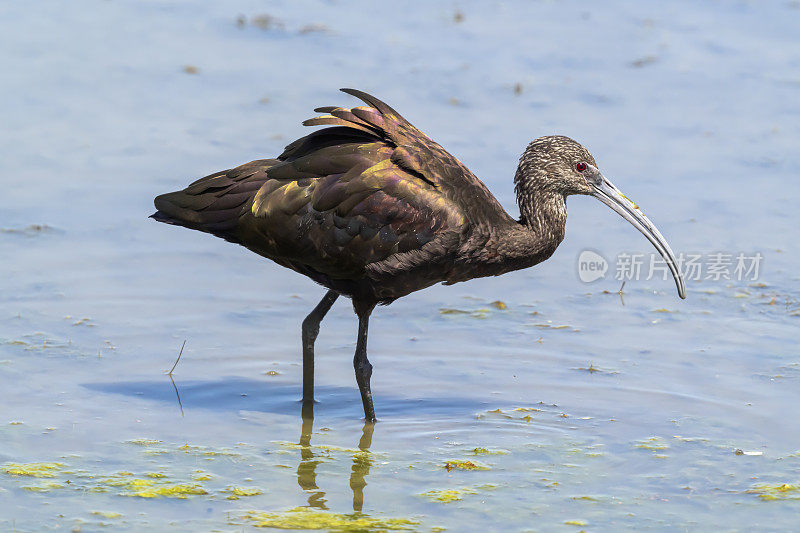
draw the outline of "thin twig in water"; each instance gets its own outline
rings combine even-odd
[[[177,365],[181,358],[186,342],[186,340],[184,340],[183,344],[180,350],[178,357],[175,362],[173,366],[167,373],[170,377],[172,374]]]
[[[184,412],[183,410],[179,392],[171,373],[168,374],[168,375],[170,379],[175,390],[180,409],[182,417],[184,417]]]
[[[623,291],[626,281],[623,281],[621,286],[617,293],[619,294],[621,303],[623,307],[625,305],[624,302],[623,296],[624,292]]]

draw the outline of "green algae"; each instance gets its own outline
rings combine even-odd
[[[571,525],[581,527],[589,525],[587,524],[589,523],[583,520],[568,520],[563,523],[566,525]]]
[[[478,463],[472,461],[464,460],[451,460],[444,463],[444,467],[448,472],[454,469],[465,470],[490,470],[489,466]]]
[[[509,453],[507,450],[499,449],[491,449],[483,447],[477,447],[470,451],[473,455],[505,455]]]
[[[293,530],[325,530],[339,532],[364,532],[379,531],[412,530],[420,522],[409,519],[395,518],[376,518],[362,513],[342,514],[302,507],[298,507],[284,512],[247,511],[242,518],[250,522],[253,526],[258,527]]]
[[[470,311],[452,308],[440,308],[439,312],[443,315],[466,315],[470,314]]]
[[[231,451],[225,448],[215,449],[203,446],[198,446],[185,444],[177,448],[177,451],[183,452],[189,454],[211,457],[218,456],[228,456],[233,457],[240,456],[240,453]]]
[[[575,496],[570,499],[577,501],[599,502],[600,500],[599,498],[591,496]]]
[[[262,490],[258,488],[237,487],[233,486],[229,486],[221,491],[228,494],[227,499],[231,500],[235,500],[241,497],[245,497],[256,496],[264,493]]]
[[[634,442],[634,447],[649,450],[655,452],[669,449],[669,446],[666,440],[661,437],[655,436],[646,439],[640,440]]]
[[[353,448],[349,448],[332,445],[305,445],[291,442],[281,441],[273,441],[283,447],[298,450],[311,450],[316,452],[325,454],[329,456],[334,452],[348,454],[353,456],[368,455],[378,457],[384,456],[381,452],[377,452],[369,450],[365,450]]]
[[[574,332],[579,332],[580,330],[571,325],[567,324],[554,324],[549,319],[546,323],[541,323],[527,324],[527,326],[535,327],[540,329],[561,330],[565,330],[569,329]]]
[[[800,484],[792,484],[784,483],[782,484],[759,484],[754,486],[745,492],[752,494],[757,494],[762,501],[789,500],[800,500]]]
[[[458,489],[435,489],[419,494],[422,496],[427,498],[432,501],[443,503],[450,503],[462,500],[465,495],[472,495],[477,494],[481,491],[492,490],[498,487],[496,484],[486,484],[482,485],[465,487]]]
[[[106,519],[113,519],[120,518],[124,515],[121,513],[110,511],[92,511],[91,514],[102,517]]]
[[[601,451],[596,451],[604,446],[601,444],[593,444],[591,445],[577,445],[570,448],[565,451],[570,454],[583,456],[589,458],[603,457],[605,453]]]
[[[61,470],[65,465],[57,462],[41,462],[37,463],[5,463],[1,468],[5,473],[17,476],[25,476],[41,478],[52,478],[59,474]]]
[[[193,495],[205,495],[209,493],[200,485],[195,483],[172,483],[158,484],[146,479],[133,479],[123,487],[126,488],[119,495],[126,496],[145,498],[170,497],[172,498],[185,499]]]
[[[63,463],[52,462],[44,463],[7,463],[1,467],[6,474],[39,478],[58,478],[48,482],[25,486],[20,489],[32,492],[43,492],[70,487],[92,493],[105,493],[115,489],[118,495],[146,498],[166,497],[184,499],[193,495],[204,495],[209,493],[199,482],[174,482],[166,480],[167,475],[159,472],[146,473],[141,477],[136,477],[132,472],[122,471],[112,474],[95,474],[82,470],[66,471]],[[66,479],[64,474],[69,474],[70,478]]]
[[[464,495],[468,495],[477,494],[477,491],[473,488],[467,487],[460,489],[453,489],[431,490],[421,494],[421,495],[426,497],[433,501],[444,503],[449,503],[462,500]]]
[[[546,404],[539,401],[539,407],[526,406],[503,409],[499,408],[485,411],[476,415],[478,420],[493,418],[498,418],[529,423],[535,420],[539,420],[543,417],[551,418],[556,415],[559,418],[570,418],[574,420],[592,420],[592,417],[576,417],[557,410],[558,406],[554,404]]]
[[[125,442],[127,443],[142,446],[152,446],[160,444],[162,441],[154,439],[139,438],[137,439],[132,439]]]
[[[491,312],[489,308],[483,308],[477,309],[470,311],[461,309],[453,308],[443,308],[439,309],[439,314],[446,316],[461,316],[478,319],[484,319],[488,318]]]
[[[225,448],[215,448],[186,444],[178,446],[172,445],[161,445],[161,441],[149,439],[135,439],[126,442],[141,446],[145,448],[144,453],[150,455],[165,455],[177,453],[182,453],[212,459],[215,457],[238,457],[242,454]]]
[[[193,495],[204,495],[208,493],[203,486],[198,483],[173,483],[151,478],[137,478],[124,475],[122,476],[111,476],[101,480],[91,489],[96,492],[104,492],[107,487],[114,487],[120,489],[119,495],[124,496],[146,498],[168,497],[181,499],[185,499]]]
[[[21,489],[31,492],[48,492],[52,490],[64,488],[67,486],[64,484],[52,481],[48,482],[45,482],[34,485],[22,486]]]

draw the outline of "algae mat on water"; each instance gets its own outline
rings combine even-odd
[[[254,526],[258,527],[295,530],[322,530],[348,532],[367,531],[412,530],[420,523],[414,520],[397,518],[377,518],[361,513],[343,514],[314,510],[310,508],[299,507],[283,512],[248,511],[242,517]]]

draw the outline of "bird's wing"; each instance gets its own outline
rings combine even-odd
[[[378,99],[362,91],[346,88],[341,90],[362,100],[372,107],[322,107],[315,110],[326,114],[303,122],[307,125],[337,125],[360,130],[376,136],[391,150],[390,160],[408,174],[437,188],[442,196],[462,208],[470,222],[477,225],[494,222],[498,219],[508,220],[509,216],[484,184],[456,158],[404,118],[390,106]],[[287,152],[294,147],[289,145]]]
[[[367,126],[354,123],[354,127],[342,125],[319,130],[289,145],[276,164],[266,170],[267,179],[253,197],[249,211],[238,223],[237,240],[258,253],[287,264],[302,265],[333,279],[357,279],[367,275],[370,269],[388,270],[408,268],[446,254],[445,246],[456,243],[467,220],[461,208],[451,201],[430,181],[419,177],[393,160],[396,147]]]

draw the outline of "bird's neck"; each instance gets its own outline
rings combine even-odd
[[[565,195],[545,190],[531,190],[519,189],[517,193],[517,199],[520,210],[520,223],[536,234],[554,241],[558,244],[562,241],[564,237],[567,214]]]
[[[518,199],[522,215],[519,222],[513,220],[510,216],[500,224],[487,229],[475,231],[463,247],[461,261],[448,275],[447,282],[452,283],[480,277],[498,275],[532,266],[549,258],[563,239],[566,219],[566,203],[563,195],[552,195],[542,192],[535,195],[529,195],[518,189]]]
[[[500,251],[508,260],[520,262],[524,266],[531,266],[549,258],[564,238],[566,221],[566,200],[564,195],[540,189],[529,189],[519,188],[516,193],[521,215],[519,222],[510,232],[509,238],[503,240],[506,244]]]

